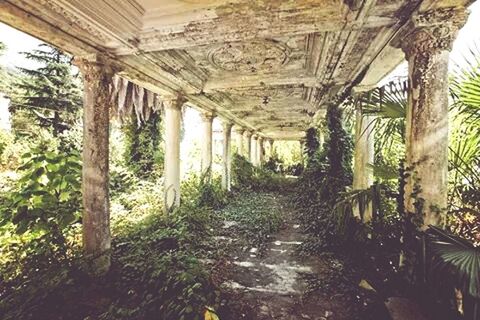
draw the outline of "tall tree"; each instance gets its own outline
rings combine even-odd
[[[28,118],[33,120],[39,125],[50,130],[55,136],[70,128],[78,117],[78,112],[82,105],[81,92],[76,74],[74,74],[71,62],[71,57],[65,54],[59,50],[46,44],[41,44],[38,49],[28,52],[23,53],[27,58],[38,63],[39,67],[36,69],[18,68],[23,76],[17,83],[18,91],[11,94],[11,112],[14,114],[20,111]]]

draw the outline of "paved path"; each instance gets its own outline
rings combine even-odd
[[[284,217],[284,225],[280,232],[273,236],[263,255],[259,254],[257,248],[251,248],[242,255],[232,261],[233,267],[230,278],[222,285],[237,293],[243,304],[248,304],[253,310],[254,315],[250,314],[237,315],[231,319],[265,320],[270,319],[288,320],[307,319],[320,320],[329,319],[348,319],[340,314],[342,307],[337,301],[316,297],[304,298],[308,285],[305,279],[322,273],[325,267],[324,263],[318,258],[303,259],[296,254],[295,250],[302,242],[304,238],[291,210],[286,207]],[[279,197],[278,200],[286,204],[287,198]]]

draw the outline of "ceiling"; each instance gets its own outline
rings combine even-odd
[[[453,1],[391,0],[189,0],[5,0],[0,5],[0,20],[78,55],[102,51],[115,58],[123,67],[122,75],[160,94],[183,93],[193,107],[215,113],[220,117],[268,138],[281,139],[300,139],[310,124],[315,114],[324,110],[326,104],[339,94],[353,87],[370,89],[404,59],[400,50],[389,45],[392,39],[405,25],[412,13],[422,7],[453,5]]]

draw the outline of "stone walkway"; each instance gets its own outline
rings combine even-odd
[[[260,255],[257,248],[250,248],[241,256],[234,259],[230,278],[223,283],[224,287],[236,293],[243,304],[248,304],[255,315],[240,314],[231,318],[236,319],[262,320],[271,319],[287,320],[308,319],[317,320],[332,319],[348,319],[339,314],[335,315],[331,308],[339,310],[339,306],[330,301],[323,301],[319,303],[318,299],[304,298],[308,286],[305,279],[320,274],[325,265],[317,258],[305,259],[298,256],[295,251],[298,246],[302,244],[303,238],[299,225],[287,208],[283,229],[273,236],[264,253]],[[286,200],[280,198],[279,201]]]

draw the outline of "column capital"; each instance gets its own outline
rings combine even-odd
[[[253,132],[248,130],[244,130],[244,133],[245,137],[250,138],[252,136]]]
[[[179,93],[178,94],[166,96],[162,96],[162,101],[165,108],[166,109],[174,109],[179,110],[185,103],[187,101],[185,97]]]
[[[245,130],[243,127],[238,127],[234,129],[237,134],[242,135],[244,134]]]
[[[122,70],[114,61],[103,55],[99,54],[93,54],[86,56],[75,56],[73,59],[73,64],[81,71],[83,76],[88,80],[99,79],[105,75],[112,77],[116,73]]]
[[[468,10],[463,7],[446,7],[448,8],[433,9],[417,14],[411,18],[409,26],[409,32],[405,35],[394,40],[394,45],[402,49],[406,55],[407,59],[418,54],[429,53],[433,53],[444,50],[450,51],[459,29],[465,24],[468,16]]]
[[[252,134],[251,138],[254,140],[256,140],[260,137],[256,134]]]
[[[201,112],[200,115],[201,119],[205,122],[212,122],[213,120],[216,116],[214,112]]]

